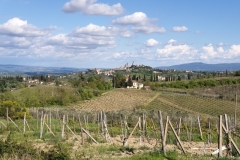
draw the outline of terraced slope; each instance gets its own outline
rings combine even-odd
[[[154,96],[159,93],[157,93],[152,91],[139,90],[133,89],[115,89],[115,90],[108,92],[101,96],[94,99],[88,100],[83,103],[78,104],[73,106],[74,109],[78,109],[92,111],[104,110],[105,111],[130,110],[140,105],[144,105],[150,102]]]

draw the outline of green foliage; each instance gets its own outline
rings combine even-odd
[[[7,138],[6,141],[2,140],[0,140],[0,157],[3,157],[7,159],[38,159],[42,160],[46,159],[53,160],[57,159],[60,160],[69,160],[71,159],[67,147],[60,143],[55,144],[50,151],[40,151],[34,148],[31,143],[30,141],[18,142],[16,142],[11,139],[12,135],[11,131]]]
[[[6,77],[0,77],[0,92],[5,92],[13,88],[20,88],[19,85],[19,83],[20,85],[22,81],[23,83],[23,77],[19,76],[14,77],[8,76]]]
[[[126,146],[128,147],[121,147],[119,150],[122,152],[126,152],[124,151],[130,152],[134,154],[134,150],[136,149]]]
[[[28,108],[23,108],[21,111],[17,112],[13,115],[13,119],[24,119],[24,116],[26,112],[26,117],[27,119],[31,119],[32,117],[29,112]]]
[[[7,110],[8,108],[8,116],[12,117],[13,116],[18,112],[22,111],[21,110],[20,104],[19,103],[15,101],[7,100],[8,101],[4,101],[0,103],[0,116],[6,116]]]
[[[126,82],[126,77],[122,74],[117,74],[117,75],[113,77],[113,87],[118,88],[126,87],[126,83],[125,80]]]
[[[20,104],[25,104],[20,107],[44,107],[48,106],[55,105],[65,106],[83,100],[90,99],[94,97],[99,96],[105,91],[109,90],[112,88],[111,84],[109,80],[102,76],[92,76],[87,78],[82,75],[84,74],[79,74],[78,77],[72,78],[68,80],[72,86],[57,86],[37,85],[34,87],[29,87],[20,89],[13,92],[6,92],[0,94],[0,102],[8,100],[13,101]],[[60,84],[60,81],[56,80],[56,85]],[[22,115],[20,112],[16,117],[21,117]],[[18,107],[14,107],[15,110]]]
[[[133,82],[131,77],[130,76],[129,74],[128,80],[126,85],[129,86],[133,86]]]
[[[43,159],[54,160],[69,160],[71,159],[67,147],[66,148],[63,144],[59,143],[54,147],[54,148],[47,152],[43,152],[42,155],[43,155]]]
[[[240,70],[239,70],[235,72],[235,76],[240,76]]]
[[[28,119],[32,118],[30,114],[28,109],[24,107],[25,108],[22,108],[22,104],[21,106],[18,102],[15,101],[7,100],[8,101],[4,101],[0,103],[0,116],[6,116],[7,110],[8,108],[8,116],[14,119],[23,119],[24,117],[25,112],[26,114],[26,118]]]
[[[150,85],[153,90],[157,90],[159,88],[171,88],[188,89],[194,88],[207,87],[213,87],[225,85],[238,84],[240,84],[240,79],[232,78],[224,78],[220,79],[211,79],[193,80],[193,79],[189,81],[185,80],[186,81],[181,81],[163,82],[154,82]]]

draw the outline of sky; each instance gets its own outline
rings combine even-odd
[[[0,0],[0,64],[8,64],[51,67],[97,68],[114,68],[129,64],[147,65],[152,67],[165,66],[196,62],[201,62],[210,64],[223,63],[231,63],[240,62],[240,0],[166,0],[74,0]]]

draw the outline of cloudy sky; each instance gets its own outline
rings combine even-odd
[[[144,64],[154,67],[194,62],[215,63],[225,63],[240,62],[240,0],[228,0],[201,0],[197,1],[193,0],[112,0],[0,0],[0,64],[11,64],[56,67],[97,68],[107,67],[112,68],[122,66],[126,63]]]

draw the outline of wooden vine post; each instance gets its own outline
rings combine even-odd
[[[128,141],[131,137],[133,133],[137,127],[139,123],[139,119],[131,133],[130,134],[126,139],[124,139],[123,145],[124,147],[128,145]]]
[[[180,138],[181,128],[181,118],[179,119],[178,130],[178,135]]]
[[[142,140],[141,127],[142,129],[141,124],[141,117],[139,117],[139,124],[138,122],[140,136],[139,138],[140,146],[142,145]]]
[[[42,111],[40,123],[40,138],[42,138],[43,130],[44,125],[43,124],[43,111]]]
[[[223,127],[222,122],[222,115],[220,115],[219,118],[219,122],[218,129],[219,127],[218,132],[219,130],[218,135],[218,148],[219,150],[218,157],[222,157],[222,125]]]
[[[226,128],[222,122],[222,127],[225,132],[227,135],[228,140],[226,141],[228,141],[226,146],[229,148],[227,148],[229,153],[230,151],[231,153],[231,145],[230,144],[232,143],[234,147],[240,156],[240,151],[236,144],[232,138],[230,134],[231,133],[229,129],[229,127],[226,126]],[[226,129],[228,128],[228,130]]]
[[[164,153],[166,156],[166,151],[165,147],[166,145],[166,141],[168,129],[169,116],[167,116],[166,119],[166,123],[164,131],[164,136],[162,144],[163,143],[165,153]]]
[[[64,139],[64,135],[65,129],[64,131],[65,127],[65,115],[63,115],[62,130],[62,139]]]
[[[211,127],[210,118],[208,121],[208,144],[211,144],[212,142],[211,131]]]
[[[83,133],[82,125],[80,117],[80,115],[78,115],[79,123],[81,133],[82,141],[82,146],[84,144],[84,140]]]
[[[164,131],[163,122],[162,115],[161,111],[158,111],[159,121],[160,129],[162,144],[162,150],[164,154],[165,156],[166,154],[166,152],[164,140]]]
[[[237,112],[236,114],[237,110],[237,93],[236,91],[235,99],[235,103],[234,116],[234,124],[235,130],[237,125],[237,119],[236,121],[237,117]]]
[[[145,136],[145,114],[143,112],[142,121],[142,136],[143,134],[142,139],[144,143],[145,138],[144,140]]]
[[[179,144],[180,144],[181,147],[183,152],[186,154],[186,152],[182,144],[180,139],[175,130],[170,120],[168,121],[171,128],[174,134],[177,139]]]
[[[6,112],[7,124],[7,129],[9,129],[9,125],[8,114],[8,107],[6,108]]]
[[[37,130],[38,128],[38,107],[37,109]]]
[[[25,134],[26,129],[25,125],[26,127],[26,111],[24,114],[24,126],[23,133]]]
[[[166,144],[167,133],[168,131],[168,126],[169,124],[171,128],[180,146],[184,154],[186,154],[186,152],[179,137],[176,132],[170,120],[169,119],[168,115],[167,117],[165,129],[163,143],[164,148]],[[165,153],[164,153],[165,155],[167,154]]]
[[[202,131],[200,121],[200,119],[198,115],[198,124],[201,137],[201,141],[203,138]]]

